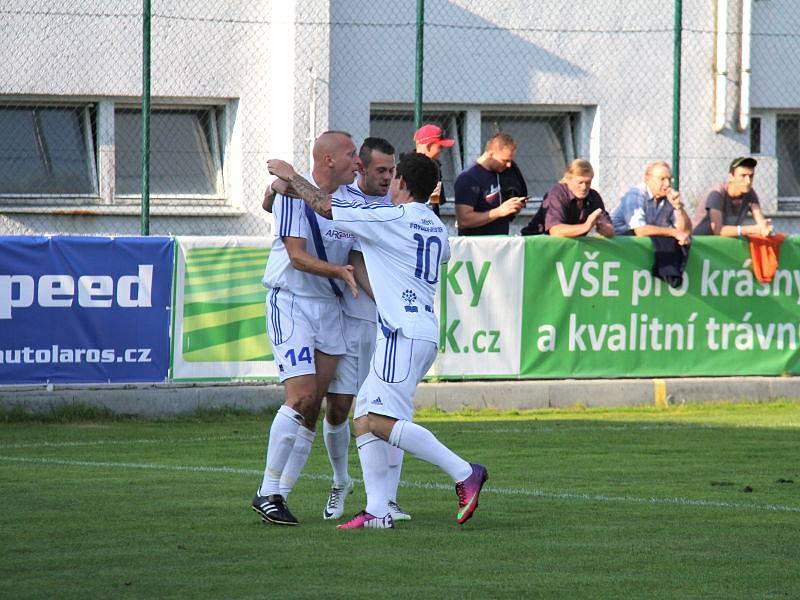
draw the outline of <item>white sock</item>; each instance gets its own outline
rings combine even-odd
[[[266,458],[266,467],[258,495],[265,496],[280,493],[280,478],[294,445],[297,432],[304,420],[301,414],[284,405],[279,408],[270,428]]]
[[[324,440],[328,455],[333,471],[333,483],[337,486],[342,486],[349,480],[348,467],[348,461],[350,437],[350,432],[349,423],[347,420],[338,425],[332,425],[325,419],[323,423],[323,432]]]
[[[287,498],[307,461],[310,454],[313,442],[316,436],[316,432],[310,430],[303,426],[298,428],[293,448],[288,460],[280,476],[280,492],[283,497]]]
[[[405,452],[400,448],[389,445],[388,460],[387,494],[390,501],[396,502],[397,498],[397,492],[399,485],[403,459]]]
[[[388,467],[387,458],[388,444],[370,432],[357,437],[356,442],[362,469],[363,478],[367,497],[366,511],[376,517],[383,517],[389,512],[388,499],[386,495],[386,478]]]
[[[444,445],[427,429],[414,423],[399,419],[394,425],[390,434],[389,443],[411,453],[415,456],[439,467],[450,475],[456,483],[464,480],[472,474],[472,468],[469,463],[461,458]]]

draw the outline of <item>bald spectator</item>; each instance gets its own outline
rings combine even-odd
[[[684,208],[680,194],[677,190],[672,189],[672,175],[670,165],[663,161],[654,161],[647,165],[643,183],[633,187],[625,194],[611,216],[615,235],[658,236],[674,237],[679,245],[686,245],[690,242],[691,230],[691,222]]]
[[[439,126],[432,124],[425,124],[414,133],[415,149],[416,153],[423,154],[434,161],[438,170],[438,184],[431,195],[427,204],[431,207],[435,214],[439,214],[439,206],[447,202],[442,184],[440,157],[443,149],[450,148],[454,145],[455,141],[452,139],[443,138],[443,131]]]
[[[731,162],[727,181],[712,188],[704,199],[697,207],[694,217],[694,235],[718,235],[728,237],[734,237],[744,235],[759,235],[766,236],[772,233],[771,219],[766,219],[761,209],[758,196],[753,188],[753,182],[757,161],[749,157],[739,157]],[[748,214],[752,215],[756,224],[743,224]]]
[[[516,153],[516,143],[510,135],[501,132],[488,140],[483,153],[474,164],[460,174],[455,180],[455,205],[457,226],[459,235],[508,235],[511,220],[526,204],[527,189],[523,176],[513,161]]]

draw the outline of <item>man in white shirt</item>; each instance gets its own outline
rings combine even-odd
[[[356,235],[360,243],[378,310],[378,329],[372,367],[358,395],[355,418],[367,420],[369,432],[357,437],[367,496],[367,508],[339,528],[392,528],[393,524],[387,498],[388,452],[389,443],[441,468],[454,479],[458,501],[457,522],[464,523],[472,516],[488,474],[482,465],[467,462],[441,443],[429,430],[412,422],[414,394],[418,383],[433,363],[438,349],[438,320],[432,307],[441,264],[449,259],[450,251],[446,228],[436,215],[424,205],[437,183],[437,168],[428,157],[414,153],[401,158],[393,183],[392,206],[357,205],[316,187],[298,175],[289,164],[275,159],[268,161],[269,172],[289,183],[318,214],[335,220],[338,228]]]
[[[266,303],[267,327],[280,379],[286,390],[286,401],[280,408],[270,428],[264,477],[251,505],[264,521],[282,525],[296,525],[298,521],[287,508],[286,497],[307,461],[315,435],[315,427],[323,395],[335,371],[338,358],[345,353],[339,297],[346,293],[358,294],[352,266],[346,263],[356,237],[339,229],[329,220],[321,219],[299,199],[278,194],[275,199],[274,212],[276,232],[262,281],[269,290]],[[351,136],[343,131],[324,132],[316,141],[313,150],[312,178],[320,188],[332,193],[353,181],[360,164]]]
[[[324,519],[336,519],[342,516],[344,509],[344,497],[353,488],[345,483],[350,481],[347,471],[350,432],[348,424],[348,418],[353,399],[366,378],[374,352],[377,313],[375,303],[369,293],[361,293],[355,298],[346,294],[341,297],[345,339],[347,347],[346,354],[339,360],[336,373],[329,387],[326,399],[326,416],[324,422],[324,438],[334,473],[334,483],[323,514]],[[395,148],[383,138],[368,137],[363,142],[359,152],[362,168],[355,183],[346,187],[346,199],[356,204],[390,206],[389,187],[395,172]],[[389,447],[389,480],[387,492],[389,499],[389,506],[394,520],[408,520],[412,518],[397,504],[397,495],[404,452],[400,448]],[[362,427],[355,426],[357,436],[369,431],[365,420]],[[359,253],[352,258],[363,262],[358,241],[353,249]],[[276,180],[286,185],[282,180]]]

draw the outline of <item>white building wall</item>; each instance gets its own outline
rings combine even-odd
[[[308,169],[310,140],[326,129],[348,129],[358,141],[368,134],[371,105],[412,106],[414,93],[415,3],[373,0],[272,2],[268,0],[230,0],[221,4],[191,0],[153,0],[153,102],[188,101],[228,104],[230,119],[226,172],[231,208],[224,211],[197,209],[189,216],[161,216],[154,205],[151,233],[260,235],[269,231],[269,219],[260,208],[266,178],[265,161],[271,154],[293,159],[299,168]],[[490,2],[486,0],[428,0],[426,4],[424,104],[462,109],[496,106],[519,112],[531,109],[576,109],[584,115],[579,152],[595,161],[597,187],[611,209],[625,190],[639,181],[648,160],[671,158],[672,137],[673,4],[650,0],[622,3],[605,0],[575,0],[568,10],[557,0]],[[4,97],[37,99],[136,100],[141,90],[140,1],[6,0],[0,26],[0,89]],[[694,205],[711,185],[724,178],[731,158],[749,153],[749,132],[737,131],[739,0],[729,0],[727,123],[721,134],[713,131],[715,2],[684,2],[681,134],[681,187],[688,204]],[[777,209],[777,171],[770,117],[775,111],[800,110],[800,71],[792,67],[800,53],[800,17],[792,0],[753,1],[752,113],[764,115],[763,148],[756,186],[769,211]],[[138,233],[139,218],[98,212],[95,216],[1,212],[0,232]],[[480,149],[472,143],[465,160],[473,161]],[[783,230],[795,230],[794,220],[783,220]]]

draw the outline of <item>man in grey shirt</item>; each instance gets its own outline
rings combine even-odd
[[[771,220],[765,218],[761,209],[758,196],[752,186],[757,161],[749,157],[740,157],[733,160],[729,168],[728,181],[713,187],[697,207],[693,219],[695,235],[719,235],[727,237],[735,237],[743,235],[770,235],[772,231]],[[749,212],[753,217],[755,224],[746,226],[742,223]]]

